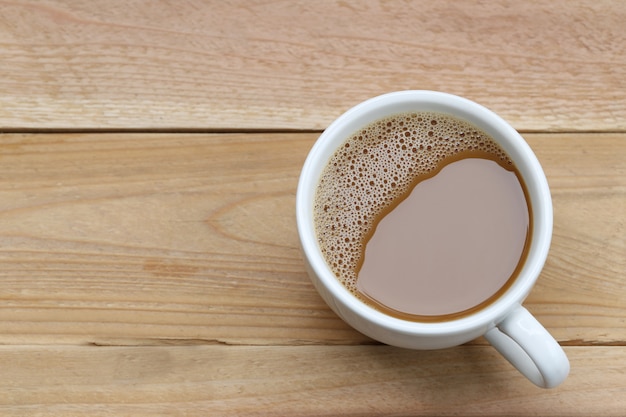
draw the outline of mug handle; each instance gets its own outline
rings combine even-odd
[[[526,308],[520,305],[511,312],[505,319],[487,332],[484,336],[496,350],[502,354],[507,360],[525,376],[536,385],[543,388],[553,388],[563,382],[568,375],[570,367],[568,359],[562,348],[557,342]]]

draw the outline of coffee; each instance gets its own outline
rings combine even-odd
[[[418,321],[440,321],[465,315],[488,304],[506,290],[517,274],[527,253],[530,237],[531,212],[521,176],[502,148],[488,135],[468,122],[440,113],[421,112],[397,114],[372,123],[349,137],[330,159],[321,176],[316,193],[314,219],[319,246],[328,264],[340,282],[363,301],[390,315]]]

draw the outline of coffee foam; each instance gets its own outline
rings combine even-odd
[[[441,113],[419,112],[397,114],[377,121],[356,132],[341,145],[330,159],[322,173],[317,187],[314,212],[317,237],[320,248],[329,266],[341,283],[358,297],[362,298],[357,290],[356,283],[366,244],[376,225],[384,215],[406,197],[417,183],[434,175],[450,162],[472,156],[488,157],[509,170],[512,163],[504,151],[487,135],[472,124]]]

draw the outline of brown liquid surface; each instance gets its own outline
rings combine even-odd
[[[373,235],[366,244],[364,260],[358,273],[357,290],[386,308],[407,314],[428,316],[456,314],[481,304],[499,291],[513,274],[524,250],[528,226],[528,211],[526,207],[524,192],[514,173],[506,170],[492,160],[477,158],[466,158],[445,166],[437,175],[416,185],[411,194],[380,220]]]
[[[488,135],[466,122],[438,113],[408,113],[393,116],[373,123],[350,137],[330,160],[321,177],[316,194],[315,221],[319,245],[329,265],[342,284],[365,302],[393,316],[420,321],[445,320],[481,308],[506,289],[515,276],[526,253],[531,216],[519,176],[505,153]]]

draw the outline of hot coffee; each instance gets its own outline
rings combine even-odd
[[[419,112],[398,114],[372,123],[349,137],[330,159],[321,176],[316,193],[314,219],[319,246],[328,264],[341,283],[363,301],[392,316],[419,321],[441,321],[463,316],[487,305],[508,288],[521,268],[529,246],[532,215],[521,176],[502,148],[488,135],[470,123],[442,113]]]

